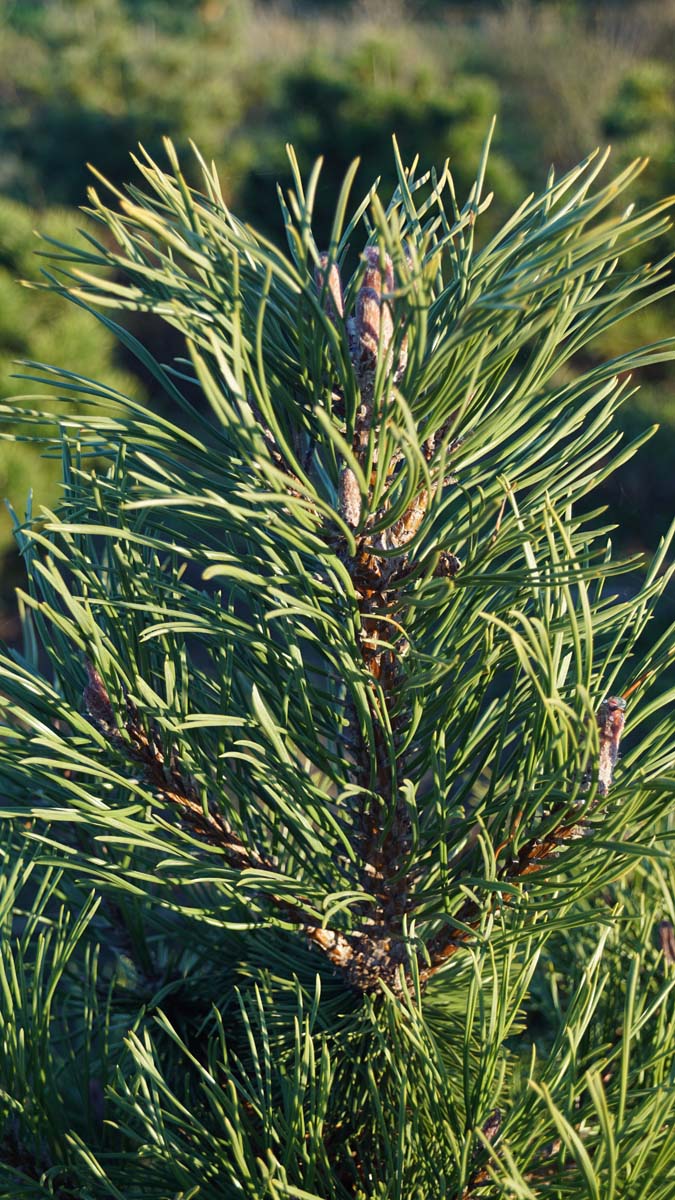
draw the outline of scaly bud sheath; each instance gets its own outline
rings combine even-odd
[[[393,266],[389,255],[384,255],[384,279],[380,263],[380,253],[377,247],[369,246],[364,251],[366,266],[362,284],[356,299],[356,370],[365,372],[365,381],[369,382],[379,354],[386,355],[392,340],[394,327],[390,303],[382,301],[383,290],[388,293],[394,290]]]
[[[344,466],[340,472],[338,502],[340,515],[353,530],[358,527],[361,516],[361,495],[356,477],[352,469],[348,466]]]
[[[612,783],[614,770],[619,756],[619,746],[625,722],[625,715],[626,701],[621,697],[611,696],[602,702],[597,713],[597,717],[600,739],[600,749],[598,767],[598,789],[601,795],[606,795]]]

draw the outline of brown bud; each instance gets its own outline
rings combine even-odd
[[[439,557],[438,563],[433,574],[438,577],[453,578],[461,568],[462,564],[460,559],[453,554],[447,551],[442,551]]]
[[[658,930],[660,947],[663,953],[665,961],[670,964],[675,963],[675,930],[672,923],[667,920],[663,920],[659,923]]]
[[[350,467],[344,466],[340,474],[338,499],[339,507],[339,513],[352,529],[358,526],[361,516],[361,495],[355,475]]]
[[[363,279],[363,287],[371,288],[376,291],[379,299],[382,292],[382,274],[380,266],[380,254],[379,249],[375,246],[367,246],[362,254],[366,264],[366,268]],[[386,257],[391,267],[390,261],[386,255]]]
[[[380,263],[380,253],[377,247],[369,246],[364,251],[366,266],[362,283],[356,299],[356,365],[369,373],[373,372],[379,354],[387,354],[393,337],[394,325],[390,303],[382,300],[383,290],[390,293],[394,287],[394,277],[393,266],[389,255],[384,255],[384,277]]]
[[[496,1107],[483,1127],[482,1132],[488,1142],[492,1143],[500,1131],[502,1122],[501,1111]]]
[[[314,278],[319,293],[323,292],[324,286],[326,286],[325,302],[325,310],[330,319],[335,323],[338,319],[342,319],[344,315],[344,306],[341,279],[337,264],[332,262],[328,270],[328,278],[326,284],[326,271],[329,261],[328,253],[322,253],[319,258],[319,265],[315,267]]]
[[[359,357],[358,365],[374,366],[377,357],[380,335],[380,302],[378,292],[374,288],[363,285],[359,291],[356,301],[356,318],[357,350]]]

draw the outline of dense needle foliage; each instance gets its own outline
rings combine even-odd
[[[63,503],[17,523],[16,535],[28,569],[23,650],[0,658],[0,774],[3,784],[0,998],[0,1187],[4,1196],[162,1200],[531,1197],[672,1197],[675,1151],[669,1132],[675,1106],[675,877],[668,842],[674,791],[672,694],[660,683],[675,637],[649,638],[651,611],[668,580],[666,538],[638,593],[625,585],[626,564],[611,558],[611,515],[594,508],[593,489],[639,447],[623,445],[614,416],[633,393],[632,371],[672,356],[669,340],[570,373],[568,362],[593,340],[668,291],[666,264],[641,265],[636,250],[667,232],[666,203],[635,212],[621,201],[644,164],[637,161],[606,182],[605,156],[593,156],[528,200],[478,250],[487,147],[468,199],[457,198],[448,167],[424,175],[395,159],[399,183],[385,210],[376,186],[357,203],[345,178],[326,245],[313,240],[312,213],[321,167],[304,184],[291,153],[295,187],[281,197],[289,250],[284,254],[227,210],[214,170],[201,161],[201,192],[187,187],[170,143],[167,167],[140,156],[141,185],[91,198],[90,214],[104,232],[73,247],[53,244],[52,289],[100,315],[184,415],[175,424],[85,377],[33,363],[26,373],[67,400],[49,445],[63,460]],[[163,366],[109,315],[114,308],[152,313],[184,338],[184,356]],[[50,417],[38,409],[19,418],[41,436]]]

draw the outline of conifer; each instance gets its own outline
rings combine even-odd
[[[673,799],[672,629],[654,634],[653,609],[669,580],[670,530],[643,575],[611,547],[612,517],[592,494],[654,431],[625,447],[614,418],[636,389],[635,372],[673,356],[673,338],[605,361],[592,351],[594,338],[672,290],[665,262],[634,266],[633,250],[668,230],[667,200],[641,212],[620,205],[644,164],[639,160],[604,182],[606,155],[595,155],[525,200],[498,232],[480,241],[488,146],[469,197],[459,205],[448,165],[422,173],[396,159],[399,185],[385,206],[376,186],[353,203],[354,165],[337,197],[329,244],[316,244],[311,227],[321,163],[305,182],[291,152],[295,188],[280,197],[288,247],[283,251],[240,221],[225,205],[215,170],[197,156],[202,184],[189,187],[170,142],[165,167],[139,155],[140,182],[124,192],[91,190],[89,212],[103,232],[72,247],[51,243],[47,286],[93,313],[138,359],[172,408],[161,416],[97,381],[35,363],[24,372],[69,402],[61,417],[4,407],[5,418],[45,441],[63,463],[63,502],[15,521],[29,582],[21,597],[24,645],[0,656],[0,757],[3,875],[0,897],[0,1191],[5,1196],[132,1200],[411,1200],[537,1197],[670,1200],[675,1192],[675,1069]],[[162,365],[111,314],[116,310],[152,313],[184,338],[183,357]]]

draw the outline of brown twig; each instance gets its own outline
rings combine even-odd
[[[183,771],[175,755],[167,762],[159,731],[146,732],[135,704],[127,697],[126,706],[125,737],[120,728],[102,677],[93,665],[86,661],[88,682],[83,691],[83,699],[90,718],[111,746],[142,767],[151,786],[169,805],[180,811],[182,820],[194,835],[220,850],[230,866],[238,870],[273,871],[274,867],[265,857],[246,847],[211,802],[204,810],[195,780]],[[362,928],[348,935],[324,927],[300,900],[293,902],[272,893],[266,897],[269,902],[303,930],[309,941],[324,953],[333,966],[343,972],[350,983],[361,991],[373,990],[382,977],[395,987],[395,968],[389,970],[378,954],[379,943]]]

